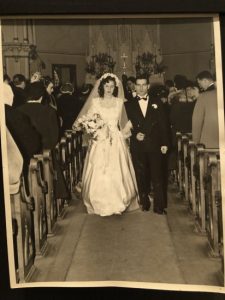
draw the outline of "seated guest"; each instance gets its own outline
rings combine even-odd
[[[191,133],[192,131],[192,116],[195,104],[195,102],[193,101],[188,101],[187,98],[182,97],[178,97],[178,102],[174,103],[171,107],[170,114],[170,120],[172,127],[173,128],[175,132],[187,133]]]
[[[187,78],[183,75],[176,74],[174,78],[174,86],[169,93],[168,97],[168,101],[171,105],[176,102],[181,101],[186,101],[186,90],[185,92],[187,82]]]
[[[58,119],[56,111],[50,106],[46,105],[46,106],[42,104],[42,100],[45,94],[45,88],[42,82],[34,82],[29,85],[27,97],[27,103],[17,109],[29,117],[32,124],[40,134],[42,141],[42,149],[54,149],[59,140],[59,130]]]
[[[57,174],[57,184],[55,181],[55,190],[56,198],[69,199],[69,194],[62,171],[60,167],[59,163],[56,159],[54,150],[56,145],[59,141],[59,125],[58,118],[56,110],[49,105],[43,105],[42,100],[45,93],[45,88],[42,82],[35,82],[30,84],[28,91],[28,99],[27,103],[17,109],[19,110],[30,118],[32,124],[37,130],[41,137],[42,145],[42,149],[48,149],[52,150],[52,154]]]
[[[193,114],[192,121],[192,130],[193,140],[195,143],[199,143],[204,144],[206,148],[219,148],[219,129],[218,112],[217,93],[213,77],[209,71],[203,71],[197,75],[197,80],[200,87],[203,91],[199,96],[196,102]]]
[[[199,96],[200,90],[198,85],[197,84],[197,83],[191,81],[187,81],[186,89],[187,99],[188,102],[195,102]]]
[[[57,110],[58,114],[62,119],[63,123],[62,124],[62,132],[63,132],[68,129],[71,129],[75,119],[76,119],[81,109],[80,104],[77,100],[74,95],[74,89],[71,83],[66,83],[62,85],[60,89],[61,95],[58,99],[57,101],[57,105],[58,109]]]
[[[93,85],[89,83],[84,83],[86,84],[83,84],[81,88],[78,92],[78,100],[80,108],[81,109],[85,103],[93,88]]]
[[[40,135],[30,120],[29,116],[26,115],[18,109],[14,109],[14,108],[6,104],[5,107],[5,118],[7,127],[9,131],[17,145],[23,157],[24,161],[28,164],[33,155],[40,153],[42,148],[41,139]]]
[[[174,81],[172,80],[166,80],[165,83],[165,87],[168,92],[168,94],[175,91],[176,89],[174,83]]]
[[[54,95],[54,87],[53,80],[48,76],[44,76],[46,77],[42,77],[41,79],[44,85],[45,89],[45,94],[43,96],[42,100],[42,104],[48,105],[52,107],[57,110],[57,104]]]
[[[26,94],[25,90],[26,86],[26,79],[24,75],[20,74],[17,74],[13,76],[13,83],[12,87],[14,95],[13,103],[13,107],[18,107],[23,104],[26,103]]]
[[[177,132],[186,133],[191,133],[192,131],[192,116],[195,104],[195,103],[196,102],[191,99],[189,101],[186,92],[185,86],[183,85],[182,91],[181,93],[177,93],[176,97],[171,106],[170,113],[171,135],[172,147],[171,147],[169,163],[169,167],[171,170],[175,170],[177,166],[177,139],[176,134]],[[187,85],[187,80],[185,84]]]

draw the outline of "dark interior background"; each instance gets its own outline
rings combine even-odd
[[[122,0],[66,0],[62,1],[58,0],[40,0],[36,1],[32,0],[9,0],[0,2],[0,16],[15,15],[25,15],[40,14],[44,15],[55,14],[83,14],[130,13],[212,13],[220,13],[223,66],[223,74],[225,74],[225,0],[219,0],[152,0],[144,1]],[[0,200],[0,299],[5,300],[9,299],[22,300],[32,299],[33,300],[42,298],[51,300],[62,299],[133,299],[131,298],[154,300],[162,299],[181,300],[185,299],[194,300],[221,300],[225,299],[225,295],[221,294],[205,293],[180,292],[137,289],[113,288],[38,288],[17,289],[11,290],[9,284],[9,277],[7,251],[6,232],[4,210],[4,195],[2,177],[2,164],[0,159],[0,181],[1,185]],[[222,81],[225,87],[225,75]]]

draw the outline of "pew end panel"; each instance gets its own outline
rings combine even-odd
[[[29,172],[30,178],[30,188],[32,196],[35,202],[34,217],[34,222],[35,244],[35,251],[36,257],[41,256],[46,252],[47,246],[47,224],[46,201],[46,195],[48,191],[48,187],[47,183],[44,179],[43,162],[36,158],[32,158],[30,162]]]
[[[21,176],[21,182],[19,190],[17,194],[10,195],[10,198],[12,210],[13,228],[13,232],[15,235],[13,239],[14,241],[14,249],[17,249],[17,253],[15,254],[16,260],[15,258],[16,274],[17,282],[21,283],[28,282],[34,273],[35,271],[34,261],[35,257],[35,248],[33,218],[33,213],[34,205],[32,197],[28,194],[25,188],[24,176]]]

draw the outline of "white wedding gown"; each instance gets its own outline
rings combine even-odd
[[[120,214],[126,210],[134,210],[139,208],[137,186],[134,170],[129,150],[124,137],[118,127],[123,105],[123,100],[115,97],[115,105],[109,108],[103,107],[100,98],[94,98],[89,112],[99,113],[102,119],[108,124],[109,129],[109,137],[105,139],[105,129],[102,129],[102,139],[100,138],[96,141],[90,141],[84,165],[82,180],[82,198],[89,214],[96,214],[102,216],[107,216],[115,214]]]

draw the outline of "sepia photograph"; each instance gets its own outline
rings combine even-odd
[[[142,15],[106,16],[32,17],[2,18],[0,34],[0,77],[2,158],[10,283],[12,288],[33,287],[105,287],[109,286],[172,290],[224,292],[224,251],[223,240],[225,188],[221,179],[225,174],[224,99],[223,95],[220,24],[218,15]]]

